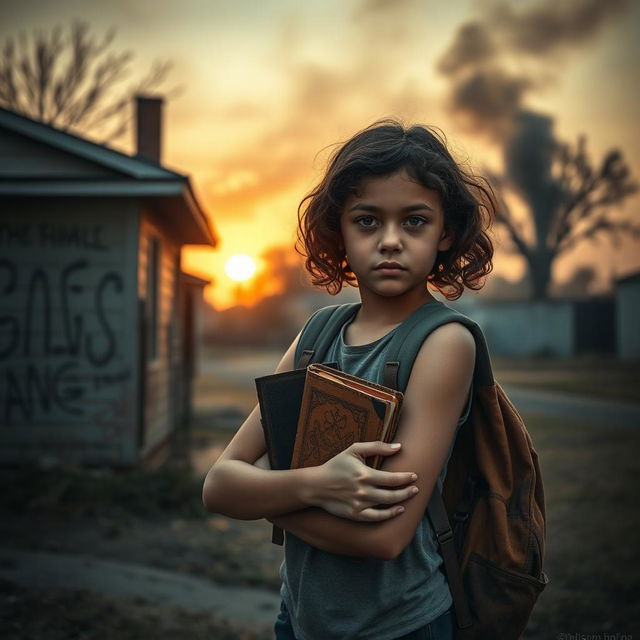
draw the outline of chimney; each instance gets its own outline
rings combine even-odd
[[[159,164],[161,163],[161,139],[163,98],[137,95],[136,98],[136,154]]]

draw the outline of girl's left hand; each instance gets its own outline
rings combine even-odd
[[[400,443],[392,444],[376,441],[355,443],[320,466],[314,467],[316,480],[309,498],[311,505],[317,506],[334,515],[356,521],[379,522],[397,516],[405,510],[401,503],[418,494],[418,488],[413,483],[418,479],[414,472],[391,472],[372,469],[365,464],[366,459],[378,455],[391,456],[400,450]]]

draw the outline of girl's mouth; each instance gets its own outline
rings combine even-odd
[[[386,261],[378,264],[374,269],[376,271],[384,275],[396,275],[401,272],[406,270],[406,267],[396,262],[386,262]]]

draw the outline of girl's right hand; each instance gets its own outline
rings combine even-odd
[[[314,482],[314,494],[310,500],[313,504],[336,516],[358,521],[379,522],[398,515],[404,511],[404,507],[398,504],[418,494],[418,488],[413,484],[418,476],[411,472],[389,472],[373,469],[365,464],[365,459],[377,455],[389,456],[400,451],[400,443],[391,444],[377,441],[355,443],[317,468],[317,482]],[[375,508],[379,505],[389,505],[385,508]]]

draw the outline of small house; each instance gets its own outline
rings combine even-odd
[[[162,166],[160,161],[162,99],[137,97],[137,155],[131,156],[0,108],[0,463],[16,463],[43,459],[87,464],[134,465],[157,451],[188,418],[193,367],[193,296],[201,296],[202,286],[194,286],[181,270],[181,248],[187,244],[216,246],[216,236],[193,191],[189,177]]]
[[[621,359],[640,359],[640,271],[636,271],[618,279],[615,284],[616,310],[617,344],[617,354]]]
[[[475,320],[482,326],[491,354],[503,356],[546,356],[568,358],[579,354],[592,353],[610,354],[615,352],[615,301],[609,295],[576,300],[566,299],[555,299],[532,301],[484,300],[455,302],[453,306]]]

